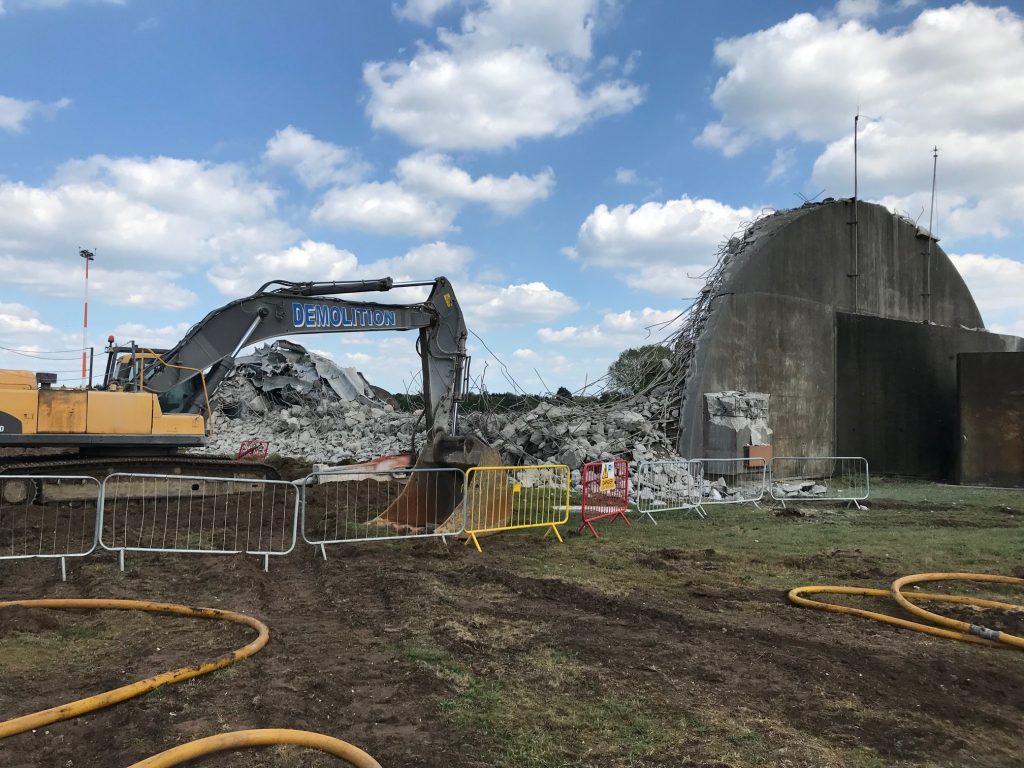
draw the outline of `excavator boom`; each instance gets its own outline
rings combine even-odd
[[[424,393],[423,446],[415,465],[420,468],[487,465],[501,463],[496,451],[475,438],[455,438],[456,409],[468,371],[467,328],[453,288],[445,277],[433,281],[396,284],[391,278],[344,282],[313,282],[269,281],[253,294],[212,310],[169,350],[155,350],[135,345],[110,349],[103,384],[100,388],[51,388],[45,374],[0,370],[0,449],[78,446],[80,453],[105,456],[96,465],[116,469],[119,457],[126,467],[138,468],[140,452],[168,454],[180,448],[205,444],[212,397],[233,369],[236,356],[246,347],[271,338],[311,334],[417,330]],[[425,479],[411,480],[399,502],[376,520],[381,525],[435,529],[453,525],[453,511],[459,511],[463,489],[450,479],[448,489],[424,488]],[[393,304],[338,297],[429,285],[427,299],[414,304]],[[68,462],[33,462],[21,456],[17,464],[0,465],[0,472],[15,469],[27,475],[40,468],[67,467]],[[186,470],[203,460],[190,458],[173,466],[174,471]],[[156,470],[171,461],[165,456],[146,459]],[[203,471],[212,471],[206,459]],[[72,462],[84,468],[87,461]]]

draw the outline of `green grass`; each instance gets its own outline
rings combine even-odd
[[[874,483],[869,510],[849,509],[841,503],[790,502],[788,512],[776,504],[709,506],[707,521],[682,512],[655,514],[658,526],[632,513],[632,527],[596,522],[600,540],[570,536],[564,547],[539,547],[517,553],[517,569],[539,576],[558,576],[611,593],[623,593],[638,585],[657,591],[679,587],[672,568],[651,567],[652,554],[674,549],[699,562],[719,583],[780,589],[832,575],[856,582],[885,581],[885,577],[928,571],[974,571],[1011,574],[1024,563],[1024,491],[1008,491],[892,481]],[[567,529],[574,531],[580,518],[573,516]],[[536,536],[535,532],[526,531],[513,535]]]

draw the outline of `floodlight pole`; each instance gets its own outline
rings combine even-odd
[[[82,380],[90,387],[92,383],[91,378],[88,374],[89,369],[87,366],[88,344],[88,293],[89,263],[95,259],[94,252],[84,249],[79,249],[79,256],[84,260],[85,266],[85,287],[83,311],[83,339],[82,362]]]

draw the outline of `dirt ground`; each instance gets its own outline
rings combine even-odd
[[[742,768],[749,766],[1020,766],[1024,740],[1024,653],[971,647],[851,617],[798,609],[787,602],[784,588],[806,583],[885,585],[898,575],[926,570],[978,570],[1024,575],[1024,495],[938,491],[898,486],[870,512],[809,508],[789,512],[749,506],[713,509],[709,521],[666,515],[657,526],[634,519],[632,527],[599,525],[600,540],[572,534],[561,545],[533,531],[488,538],[482,556],[470,548],[427,541],[337,546],[323,562],[309,546],[271,562],[269,574],[256,557],[130,555],[124,574],[107,553],[71,565],[68,582],[61,583],[52,562],[0,562],[0,592],[4,599],[43,597],[143,598],[240,610],[267,621],[272,637],[264,651],[225,670],[83,717],[0,741],[0,763],[8,768],[124,766],[184,741],[242,727],[289,727],[319,731],[354,742],[387,766],[527,766]],[[226,652],[252,638],[245,627],[132,613],[0,610],[0,719],[16,716]],[[192,763],[209,768],[335,766],[338,760],[292,747],[224,754]],[[1016,629],[1021,619],[1010,615],[985,620]],[[882,601],[860,601],[865,607],[899,613]],[[1000,593],[1022,603],[1020,590]]]

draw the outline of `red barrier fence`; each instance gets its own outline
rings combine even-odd
[[[267,459],[269,452],[270,442],[263,440],[245,440],[241,442],[240,448],[236,456],[236,461],[262,462]]]
[[[600,538],[592,523],[601,519],[610,518],[613,523],[617,517],[631,525],[626,513],[628,506],[628,464],[626,460],[617,459],[612,461],[587,463],[582,470],[582,502],[581,511],[582,523],[578,531],[588,528],[595,538]]]

